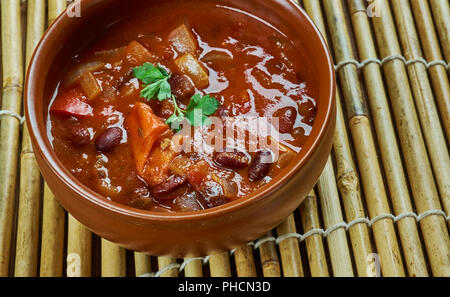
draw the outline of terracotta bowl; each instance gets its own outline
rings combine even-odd
[[[283,0],[214,0],[214,2],[241,9],[269,22],[290,37],[294,45],[302,48],[314,65],[319,87],[318,111],[311,135],[296,160],[268,185],[245,197],[216,208],[186,213],[161,213],[139,210],[109,201],[80,183],[63,165],[57,157],[47,136],[46,123],[49,102],[53,95],[59,76],[64,70],[73,54],[89,42],[110,24],[114,23],[134,0],[80,0],[80,17],[72,17],[64,12],[47,31],[38,46],[31,62],[26,83],[25,98],[26,115],[36,158],[43,176],[59,202],[67,211],[96,234],[129,249],[146,252],[153,255],[198,256],[234,248],[256,239],[272,229],[297,208],[318,180],[330,153],[335,129],[335,80],[332,60],[323,38],[304,11],[291,1]],[[158,0],[147,0],[148,5],[157,5]]]

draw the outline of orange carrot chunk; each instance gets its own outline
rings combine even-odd
[[[169,128],[159,117],[154,114],[150,106],[144,103],[138,102],[126,120],[126,127],[128,134],[128,139],[134,158],[137,172],[141,177],[144,176],[145,170],[145,164],[155,142],[161,134],[168,130]]]

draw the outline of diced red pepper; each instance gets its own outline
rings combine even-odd
[[[88,117],[93,115],[93,108],[87,103],[88,99],[80,90],[74,89],[70,89],[57,96],[50,109],[50,113],[63,116],[73,116],[79,118]]]
[[[136,168],[138,173],[141,177],[144,175],[145,164],[155,142],[161,134],[168,130],[169,128],[159,117],[154,114],[150,106],[144,103],[138,102],[126,120],[126,128],[128,132],[128,139],[135,161]]]
[[[202,160],[189,167],[186,173],[187,177],[188,180],[191,185],[198,185],[205,181],[209,175],[211,171],[211,169],[209,165],[206,161]]]

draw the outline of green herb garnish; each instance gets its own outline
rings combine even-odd
[[[175,124],[175,127],[180,125],[183,121],[185,118],[184,111],[179,108],[175,99],[175,96],[172,95],[172,98],[174,106],[174,112],[171,117],[168,118],[165,123],[168,125],[171,125]]]
[[[219,101],[212,97],[208,95],[202,96],[200,94],[196,94],[192,96],[189,104],[185,111],[186,118],[190,121],[191,125],[195,126],[210,125],[211,123],[208,117],[216,112],[220,105]]]
[[[171,97],[171,88],[168,80],[171,76],[160,66],[156,67],[150,63],[146,63],[141,66],[137,67],[133,69],[134,76],[140,80],[144,83],[144,87],[141,93],[141,97],[147,98],[148,100],[152,99],[156,97],[160,102]]]
[[[175,124],[179,126],[186,118],[192,126],[197,126],[210,125],[211,123],[209,116],[215,113],[220,106],[220,102],[216,99],[208,95],[204,95],[196,94],[192,96],[186,110],[180,109],[176,101],[175,97],[171,92],[171,87],[168,81],[171,75],[172,74],[166,72],[162,67],[154,65],[150,63],[146,63],[133,69],[134,76],[144,83],[144,87],[140,95],[148,100],[157,98],[160,102],[167,99],[172,99],[174,106],[174,113],[165,123],[169,125]]]

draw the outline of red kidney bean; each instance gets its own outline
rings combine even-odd
[[[190,80],[187,76],[180,74],[172,74],[169,80],[169,83],[171,87],[172,94],[173,94],[179,99],[189,97],[194,94],[195,90],[193,83]]]
[[[162,200],[164,195],[167,194],[176,189],[182,185],[186,182],[186,177],[176,175],[171,178],[163,183],[156,186],[152,188],[152,194],[156,196],[157,199]]]
[[[122,129],[118,127],[113,127],[107,129],[98,136],[95,141],[95,145],[98,151],[103,152],[111,152],[115,147],[119,145],[123,135]]]
[[[164,100],[161,104],[160,110],[158,112],[158,116],[166,120],[171,116],[173,115],[174,111],[174,105],[172,101],[170,100]]]
[[[90,141],[91,140],[91,136],[87,128],[82,127],[78,125],[74,125],[76,126],[71,126],[69,129],[69,134],[68,136],[70,140],[74,145],[81,146],[87,145]]]
[[[298,127],[293,130],[293,135],[298,136],[303,136],[301,137],[305,136],[305,132],[304,128],[300,127]]]
[[[292,130],[296,120],[297,116],[297,111],[294,107],[290,106],[291,107],[285,107],[278,110],[273,114],[273,117],[279,119],[279,129],[278,129],[280,133],[288,133]]]
[[[262,179],[266,176],[270,169],[272,163],[268,161],[272,159],[272,155],[271,152],[267,150],[263,150],[258,152],[250,165],[248,172],[248,177],[251,182],[254,182],[258,181]]]
[[[223,152],[219,152],[214,155],[214,161],[218,164],[224,167],[232,169],[244,168],[248,166],[249,161],[247,157],[243,152],[236,151],[230,152],[225,152],[227,151]]]
[[[134,73],[132,68],[131,68],[121,75],[116,81],[113,86],[116,90],[120,91],[123,86],[134,77]]]
[[[301,121],[309,125],[312,125],[316,116],[317,112],[317,108],[312,101],[308,101],[300,104],[299,105],[299,112],[302,117],[303,115],[303,120]]]

